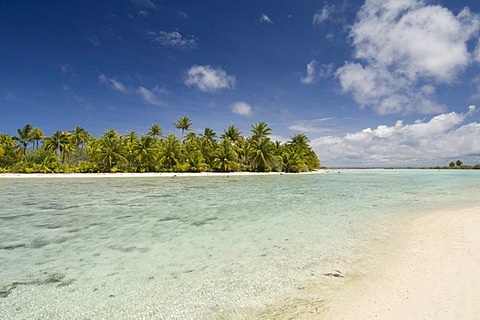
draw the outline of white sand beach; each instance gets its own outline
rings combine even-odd
[[[392,251],[386,262],[375,270],[368,271],[366,276],[351,281],[328,306],[324,319],[480,319],[480,207],[458,211],[433,214],[414,220],[407,228],[407,232],[396,250]]]
[[[313,171],[296,173],[274,172],[192,172],[180,173],[176,172],[148,173],[55,173],[51,174],[33,173],[29,174],[19,173],[0,173],[0,179],[5,178],[5,179],[14,178],[103,178],[108,177],[112,178],[145,177],[196,177],[219,176],[240,176],[263,175],[269,175],[314,174],[327,172],[330,170],[315,170]]]

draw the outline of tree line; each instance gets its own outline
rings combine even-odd
[[[145,134],[138,135],[134,130],[122,135],[113,129],[107,130],[100,138],[95,138],[86,130],[79,126],[70,131],[56,131],[47,138],[40,129],[28,124],[17,130],[16,137],[0,133],[0,172],[23,173],[77,173],[124,172],[207,172],[212,171],[223,172],[242,171],[265,172],[275,171],[282,172],[304,172],[320,168],[320,160],[308,144],[309,140],[306,135],[300,133],[292,136],[290,141],[283,143],[270,139],[272,129],[263,121],[251,126],[251,135],[245,138],[237,127],[231,125],[219,136],[207,126],[202,133],[198,134],[191,130],[192,121],[186,116],[178,119],[174,126],[181,131],[181,140],[173,132],[165,136],[161,127],[154,122]]]

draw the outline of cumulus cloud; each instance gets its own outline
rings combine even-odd
[[[165,104],[163,100],[160,99],[156,93],[164,93],[165,91],[166,90],[157,86],[155,87],[151,90],[149,90],[142,86],[141,86],[137,88],[136,92],[141,96],[145,103],[155,106],[162,106]]]
[[[427,5],[421,0],[367,0],[357,15],[357,21],[352,27],[350,35],[353,44],[355,60],[346,62],[336,73],[341,85],[343,92],[352,94],[354,99],[364,107],[371,107],[380,114],[402,113],[406,112],[435,113],[446,111],[446,107],[436,102],[431,92],[418,91],[417,88],[427,83],[450,83],[455,81],[458,74],[466,68],[472,60],[466,44],[477,34],[480,27],[480,17],[466,8],[456,15],[447,9],[437,5]]]
[[[263,12],[259,19],[259,22],[262,23],[273,24],[272,20],[264,13]]]
[[[419,120],[411,124],[406,124],[401,120],[397,121],[393,126],[381,125],[374,129],[369,128],[356,132],[349,133],[343,136],[327,136],[312,140],[312,146],[325,165],[352,166],[394,166],[447,165],[449,160],[460,158],[473,163],[480,162],[480,124],[475,122],[465,123],[468,117],[476,113],[476,107],[471,105],[466,113],[458,113],[454,112],[437,115],[426,122]]]
[[[225,89],[232,89],[235,87],[236,81],[235,77],[227,74],[223,69],[219,68],[214,68],[208,65],[203,66],[199,65],[193,65],[187,72],[185,77],[184,82],[187,86],[194,86],[199,90],[203,92],[214,92]]]
[[[128,90],[126,86],[124,84],[113,78],[110,78],[104,75],[104,74],[100,74],[98,78],[100,83],[108,85],[115,90],[120,92],[122,93],[126,93]]]
[[[231,112],[238,115],[245,116],[251,116],[253,113],[253,109],[251,105],[245,102],[240,101],[240,102],[233,103],[230,107]]]
[[[323,8],[316,11],[313,17],[313,24],[314,26],[319,25],[328,20],[334,10],[334,6],[330,6],[326,3],[325,3]]]
[[[176,31],[169,32],[161,31],[158,33],[151,31],[147,32],[147,37],[151,39],[154,42],[159,44],[164,47],[173,47],[187,49],[193,49],[197,47],[196,39],[192,36],[188,38],[184,37],[180,32]]]

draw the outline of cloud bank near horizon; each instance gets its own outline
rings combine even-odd
[[[478,109],[472,104],[465,113],[450,112],[437,115],[427,121],[418,120],[411,124],[404,124],[403,120],[399,120],[392,126],[380,125],[374,129],[367,128],[357,132],[353,132],[340,136],[326,136],[315,139],[311,142],[311,146],[316,151],[323,165],[370,167],[379,166],[425,166],[446,165],[453,160],[460,159],[466,163],[479,157],[480,153],[480,123],[475,122],[465,123]]]

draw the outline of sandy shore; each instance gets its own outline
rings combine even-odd
[[[327,172],[330,170],[315,170],[315,171],[296,173],[274,172],[229,172],[225,173],[217,172],[182,173],[169,172],[167,173],[62,173],[48,174],[36,173],[28,174],[6,173],[0,173],[0,179],[4,178],[8,179],[9,178],[99,178],[112,177],[110,178],[129,177],[195,177],[218,176],[246,176],[259,175],[263,176],[268,175],[283,175],[314,174]]]
[[[397,248],[390,253],[386,261],[359,279],[352,279],[331,303],[327,307],[325,319],[480,319],[480,207],[453,212],[448,212],[429,215],[412,221]]]

